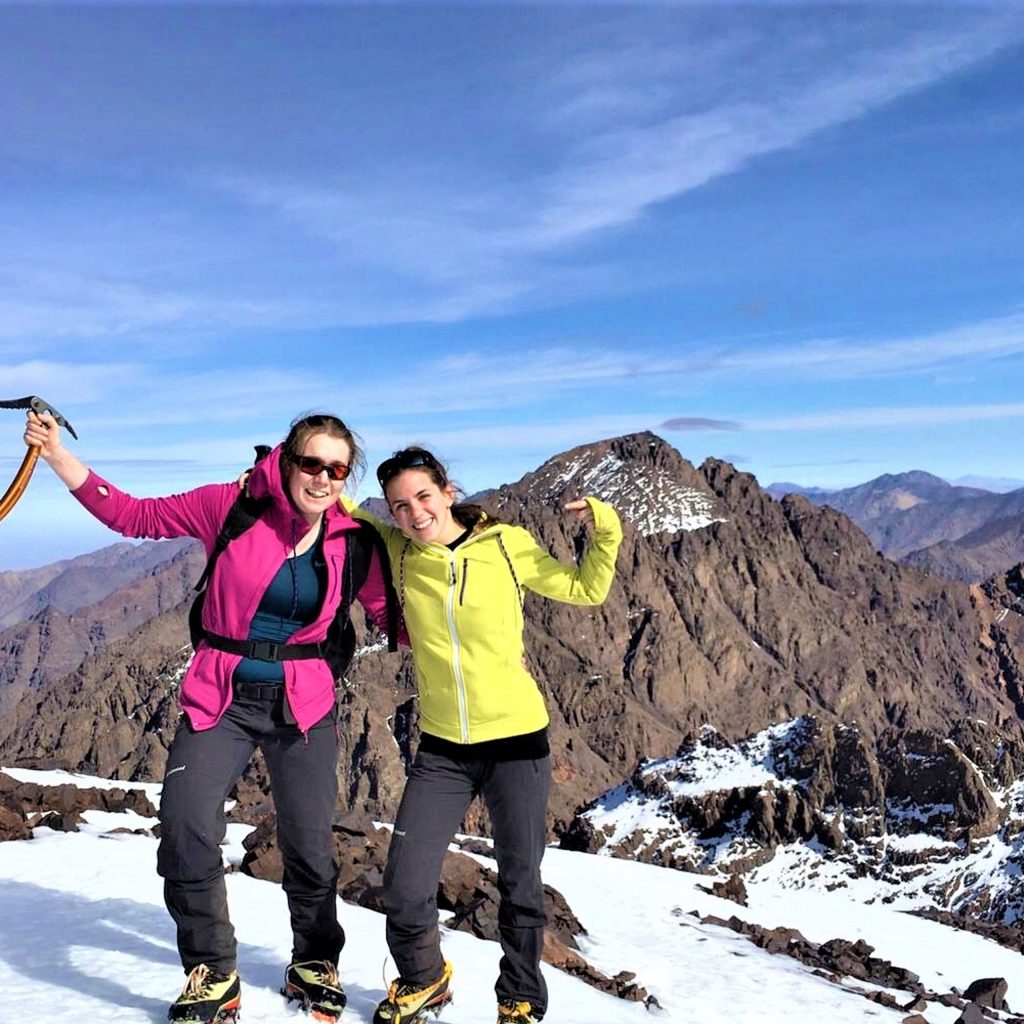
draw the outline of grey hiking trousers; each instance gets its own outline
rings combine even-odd
[[[457,759],[420,751],[413,762],[396,820],[384,878],[384,894],[387,912],[386,938],[402,980],[421,986],[436,980],[443,970],[436,899],[443,857],[474,796],[481,794],[492,821],[500,900],[498,919],[502,956],[495,990],[499,1000],[530,1001],[536,1016],[542,1016],[547,1006],[547,989],[539,967],[546,919],[540,866],[545,847],[547,804],[551,781],[550,757],[518,760]]]
[[[277,838],[283,862],[283,888],[287,896],[293,934],[292,961],[324,960],[336,963],[345,938],[337,917],[336,883],[338,871],[332,852],[332,827],[337,789],[338,735],[333,711],[305,734],[284,719],[282,687],[239,684],[227,712],[214,728],[196,732],[183,715],[168,755],[160,806],[161,834],[157,857],[167,907],[176,924],[178,950],[186,973],[202,962],[221,974],[235,970],[237,945],[228,910],[220,844],[226,833],[224,801],[256,750],[261,749],[268,769],[277,818]]]

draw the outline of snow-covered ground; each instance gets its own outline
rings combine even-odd
[[[633,1024],[655,1017],[684,1024],[729,1024],[899,1022],[906,1016],[816,976],[792,959],[765,953],[731,930],[702,924],[689,911],[799,928],[809,940],[864,938],[884,958],[918,973],[925,985],[941,993],[983,977],[1006,977],[1010,1007],[1024,1008],[1024,961],[1019,954],[979,938],[899,913],[887,906],[862,906],[846,892],[795,892],[768,878],[749,887],[749,909],[715,898],[702,890],[709,878],[633,862],[551,849],[543,862],[545,880],[562,892],[589,932],[581,952],[606,975],[630,970],[662,1006],[654,1012],[605,994],[546,966],[551,1000],[549,1022]],[[155,869],[156,840],[148,836],[108,830],[152,825],[138,816],[88,812],[82,832],[69,834],[38,828],[35,840],[0,843],[0,1024],[55,1017],[108,1024],[162,1021],[183,980]],[[277,886],[234,872],[227,877],[232,914],[238,934],[243,985],[242,1024],[285,1024],[305,1019],[277,993],[290,945],[285,899]],[[340,912],[349,937],[340,968],[350,1001],[344,1020],[368,1022],[391,974],[381,915],[345,904]],[[445,954],[455,965],[455,1000],[442,1016],[442,1024],[473,1024],[494,1019],[493,982],[500,953],[497,945],[459,932],[444,933]],[[14,777],[52,785],[73,780],[87,787],[107,782],[59,773],[9,771]],[[925,1014],[930,1024],[953,1024],[961,1011],[931,1004]],[[233,827],[224,856],[237,863],[244,826]],[[140,784],[155,797],[160,787]]]

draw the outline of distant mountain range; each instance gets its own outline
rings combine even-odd
[[[152,574],[182,550],[197,543],[189,539],[175,541],[134,543],[123,541],[94,552],[34,569],[0,572],[0,628],[28,619],[45,608],[53,608],[67,615],[95,602],[138,579]]]
[[[1024,488],[1002,493],[971,486],[955,485],[920,470],[897,474],[888,474],[854,487],[837,490],[795,488],[791,484],[775,483],[766,490],[778,499],[788,493],[799,493],[817,505],[828,505],[845,513],[865,531],[882,553],[892,558],[948,578],[977,583],[1024,560]]]

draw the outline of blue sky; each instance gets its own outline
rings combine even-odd
[[[1024,478],[1022,367],[1024,356],[1024,9],[1014,5],[503,5],[499,4],[0,7],[0,398],[39,393],[63,410],[80,434],[75,451],[115,482],[139,494],[165,493],[233,475],[257,441],[278,441],[294,414],[316,407],[337,411],[364,437],[371,466],[404,442],[426,442],[446,457],[467,491],[514,480],[565,447],[640,429],[656,430],[696,464],[712,454],[770,481],[843,486],[901,470]],[[36,565],[111,542],[40,467],[27,495],[0,528],[0,569]],[[11,476],[21,458],[19,414],[3,413],[4,465]]]

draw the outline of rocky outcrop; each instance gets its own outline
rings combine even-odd
[[[683,745],[675,758],[643,762],[628,780],[583,808],[562,835],[562,847],[643,860],[664,866],[719,875],[755,873],[785,849],[789,867],[782,881],[797,886],[845,887],[847,879],[869,877],[876,881],[877,898],[911,897],[987,922],[1024,921],[1024,886],[1017,865],[1024,828],[1024,782],[1019,782],[1024,748],[974,719],[957,724],[948,735],[890,730],[870,745],[858,731],[810,717],[765,730],[735,745],[708,728]]]
[[[874,831],[883,821],[885,790],[878,759],[857,730],[806,717],[766,731],[734,746],[708,726],[685,742],[672,760],[642,763],[624,786],[614,789],[578,813],[562,837],[562,847],[596,853],[608,846],[614,855],[629,856],[688,871],[746,871],[771,859],[776,846],[813,839],[830,849],[841,849],[849,836],[860,837]],[[647,805],[662,823],[652,829],[650,814],[615,813],[625,805]],[[641,821],[637,828],[629,828],[631,817]]]
[[[888,732],[879,740],[879,759],[884,777],[887,830],[896,835],[922,831],[955,841],[966,836],[988,836],[995,832],[1005,816],[997,805],[981,772],[951,740],[932,733],[916,730],[902,733]]]
[[[131,811],[143,817],[155,817],[156,810],[145,793],[136,789],[106,788],[84,788],[69,784],[47,786],[29,782],[21,782],[0,771],[0,841],[30,839],[34,826],[45,826],[61,831],[77,831],[85,811],[98,810],[109,812]]]

